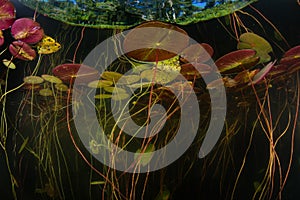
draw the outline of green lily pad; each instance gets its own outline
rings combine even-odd
[[[117,94],[113,94],[112,97],[113,100],[120,100],[118,101],[126,99],[130,96],[129,95],[128,93],[115,93]]]
[[[105,99],[112,98],[112,94],[98,94],[93,97],[96,99]]]
[[[122,88],[110,86],[109,87],[105,87],[103,88],[106,92],[113,93],[113,92],[116,93],[126,93],[126,90]]]
[[[256,34],[247,32],[249,33],[245,33],[240,36],[238,45],[237,46],[238,49],[252,49],[256,51],[256,56],[260,57],[260,63],[262,63],[267,62],[271,60],[269,53],[273,51],[271,46],[267,40]]]
[[[15,64],[10,60],[4,59],[2,61],[5,66],[11,69],[16,69],[16,68]]]
[[[39,92],[40,95],[43,96],[47,97],[48,96],[52,96],[53,95],[52,90],[48,88],[43,88],[45,89],[41,89]]]
[[[67,85],[60,83],[62,84],[55,84],[55,88],[60,91],[64,92],[68,91],[69,87]]]
[[[179,72],[163,71],[156,69],[152,69],[150,70],[146,70],[141,73],[141,77],[147,80],[148,81],[153,81],[153,77],[155,83],[164,84],[168,83],[174,80],[179,74]]]
[[[119,78],[118,84],[128,85],[131,84],[135,83],[139,81],[141,77],[138,75],[134,75],[135,74],[131,75],[124,75],[120,80]]]
[[[38,76],[26,76],[28,77],[24,77],[23,81],[25,82],[23,83],[30,84],[39,84],[44,82],[44,79]]]
[[[94,80],[96,81],[91,81],[93,82],[88,83],[88,87],[93,88],[101,88],[113,85],[113,82],[110,80]]]
[[[103,79],[109,80],[115,83],[120,79],[123,75],[117,72],[110,71],[106,71],[102,73],[101,76]]]
[[[49,83],[54,83],[58,84],[62,83],[62,80],[57,77],[51,75],[45,74],[44,73],[41,77],[46,81],[51,82]]]

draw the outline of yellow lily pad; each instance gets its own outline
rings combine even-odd
[[[124,75],[118,82],[118,84],[122,84],[126,85],[131,84],[138,82],[141,78],[139,75]]]
[[[110,94],[98,94],[93,97],[96,99],[105,99],[112,98],[112,95]]]
[[[113,92],[116,93],[126,93],[126,90],[125,89],[116,87],[108,86],[109,87],[104,87],[103,89],[108,92],[113,93]]]
[[[66,85],[61,83],[59,84],[55,84],[55,88],[58,90],[63,92],[68,91],[69,87]]]
[[[129,96],[129,94],[127,93],[115,93],[117,94],[113,94],[112,97],[113,100],[123,100],[128,98]]]
[[[102,73],[101,77],[104,79],[109,80],[115,83],[120,79],[123,75],[117,72],[110,71],[106,71]]]
[[[5,66],[11,69],[16,69],[16,68],[15,64],[10,60],[4,59],[2,61]]]
[[[48,88],[43,88],[45,89],[41,89],[39,92],[40,95],[43,96],[47,97],[48,96],[52,96],[53,95],[52,90],[51,90]]]
[[[24,77],[23,81],[25,82],[23,83],[30,84],[39,84],[44,82],[44,79],[38,76],[26,76],[28,77]]]
[[[149,144],[143,152],[144,153],[140,153],[143,151],[140,149],[138,149],[135,154],[134,157],[135,160],[139,160],[138,161],[142,166],[146,166],[151,160],[153,155],[153,151],[155,150],[155,146],[153,144]]]
[[[51,82],[49,83],[54,83],[58,84],[62,83],[62,80],[57,77],[51,75],[45,74],[44,73],[41,77],[46,81]]]
[[[101,88],[113,85],[113,82],[110,80],[94,80],[96,81],[91,81],[93,82],[88,83],[88,87],[93,88]]]

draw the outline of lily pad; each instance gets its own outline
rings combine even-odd
[[[296,46],[292,48],[286,52],[285,53],[280,61],[280,64],[288,65],[292,65],[296,63],[300,62],[300,45],[298,46]]]
[[[52,71],[53,74],[58,77],[65,83],[69,84],[72,78],[74,79],[73,82],[74,83],[76,78],[76,82],[80,84],[85,84],[90,82],[94,80],[99,78],[99,72],[95,69],[91,67],[84,65],[80,64],[67,63],[63,64],[62,64],[55,67]],[[78,70],[81,73],[79,74],[78,75]]]
[[[9,49],[10,53],[16,58],[27,61],[29,60],[33,60],[36,56],[36,52],[26,43],[21,41],[15,41],[10,44]]]
[[[113,85],[113,82],[109,80],[95,80],[93,81],[89,83],[88,82],[88,87],[93,88],[100,88],[107,87]]]
[[[138,75],[133,74],[131,75],[126,75],[122,76],[122,78],[118,80],[118,84],[127,85],[129,85],[137,82],[142,78]]]
[[[28,18],[19,18],[21,19],[17,19],[13,24],[11,28],[11,33],[14,38],[23,42],[25,42],[29,44],[33,44],[38,42],[42,39],[44,34],[44,30],[41,28],[40,24],[33,20]]]
[[[213,49],[210,45],[205,43],[200,43],[202,44],[195,44],[191,45],[184,49],[182,53],[181,52],[181,56],[183,60],[183,62],[187,63],[188,62],[192,62],[203,63],[209,60],[213,54],[214,50]]]
[[[15,64],[10,60],[4,59],[2,61],[5,66],[11,69],[16,69],[16,68]]]
[[[234,78],[234,80],[235,80],[237,84],[242,84],[249,83],[252,79],[253,81],[253,77],[259,72],[259,69],[255,69],[255,70],[248,71],[250,70],[245,70],[237,74]]]
[[[6,0],[1,0],[0,7],[0,30],[3,30],[9,28],[13,23],[15,19],[15,9],[14,5],[10,2]]]
[[[296,72],[296,71],[300,70],[300,62],[298,62],[289,67],[288,72],[289,73],[291,74]]]
[[[186,32],[178,27],[174,25],[156,21],[150,21],[142,24],[131,30],[125,37],[123,44],[123,46],[127,56],[134,59],[139,61],[152,62],[164,60],[169,59],[177,55],[175,52],[181,52],[188,44],[189,38]],[[151,28],[146,30],[140,28]],[[140,48],[142,47],[149,47],[147,48]],[[171,52],[167,50],[173,51]]]
[[[256,55],[256,51],[251,49],[242,49],[244,50],[239,50],[231,52],[225,55],[218,59],[215,63],[221,73],[234,73],[243,71],[252,67],[256,65],[259,61],[259,57],[255,56]]]
[[[120,100],[118,101],[126,99],[130,96],[129,95],[128,93],[115,93],[112,95],[112,99],[115,100]]]
[[[93,97],[96,99],[105,99],[112,98],[112,94],[98,94]]]
[[[60,91],[63,92],[64,92],[68,91],[69,87],[66,85],[62,83],[58,84],[55,84],[55,88]]]
[[[188,80],[192,80],[197,79],[204,76],[208,74],[212,71],[210,66],[206,64],[200,63],[193,64],[191,63],[186,63],[181,66],[181,70],[180,73]]]
[[[116,87],[112,87],[108,86],[110,87],[104,87],[103,89],[108,92],[111,93],[126,93],[126,90],[122,88]]]
[[[113,82],[114,83],[118,82],[118,81],[123,75],[117,72],[110,71],[106,71],[102,73],[101,76],[103,79],[109,80]]]
[[[45,74],[41,75],[41,77],[46,81],[51,82],[49,83],[54,83],[58,84],[62,83],[62,80],[57,77],[51,75]]]
[[[162,84],[162,85],[170,82],[176,79],[176,78],[179,74],[179,72],[169,72],[163,71],[156,69],[149,69],[151,70],[146,70],[141,73],[141,77],[144,79],[146,79],[148,81],[153,81],[153,79],[155,83]]]
[[[248,32],[249,33],[245,33],[240,36],[238,45],[237,46],[238,49],[252,49],[256,51],[256,57],[257,55],[260,59],[260,63],[262,63],[267,62],[271,60],[269,53],[273,51],[271,46],[268,41],[263,38],[257,34]]]
[[[53,94],[51,89],[47,88],[44,88],[40,90],[39,93],[40,95],[45,97],[50,96],[54,95]]]
[[[44,79],[38,76],[27,76],[25,77],[24,77],[23,81],[25,82],[23,83],[30,84],[40,84],[44,82]]]

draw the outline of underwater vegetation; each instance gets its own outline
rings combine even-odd
[[[166,1],[164,5],[152,5],[146,1],[48,1],[20,0],[24,5],[34,8],[33,15],[16,17],[16,1],[0,0],[0,48],[1,112],[0,143],[4,174],[8,174],[7,198],[22,199],[183,199],[189,191],[195,199],[207,198],[230,199],[279,199],[294,198],[290,193],[295,185],[288,180],[299,175],[299,148],[295,145],[299,139],[300,67],[300,41],[291,46],[279,30],[254,7],[256,1],[203,1]],[[185,25],[198,22],[208,23],[213,19],[227,36],[232,48],[220,43],[212,43],[208,35],[196,41],[191,35],[202,31],[189,32]],[[221,121],[224,125],[218,139],[209,152],[202,152],[210,127]],[[57,19],[58,32],[51,31],[44,19],[50,20]],[[170,153],[164,148],[173,142],[175,146]],[[272,29],[273,36],[268,35],[266,26]],[[214,112],[220,115],[225,112],[226,116],[219,118],[215,116]],[[102,44],[108,48],[93,49]],[[214,98],[223,102],[215,105]]]

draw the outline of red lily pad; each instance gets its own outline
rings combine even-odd
[[[4,42],[4,39],[2,30],[0,30],[0,46],[2,46]]]
[[[202,77],[208,74],[212,71],[210,66],[206,64],[202,63],[190,64],[192,63],[185,63],[187,64],[183,64],[181,67],[180,73],[188,80],[192,80],[200,78],[202,75]]]
[[[20,18],[14,22],[11,28],[11,32],[13,37],[18,40],[31,44],[37,43],[38,42],[42,39],[44,35],[44,31],[41,27],[39,23],[36,22],[31,19],[27,18]]]
[[[288,67],[288,66],[281,64],[277,64],[279,65],[276,65],[271,69],[267,75],[267,78],[269,78],[273,79],[282,75],[285,75],[287,73]]]
[[[288,65],[292,65],[296,63],[300,62],[300,45],[298,46],[296,46],[292,48],[286,52],[285,53],[283,56],[284,57],[280,60],[280,64]]]
[[[10,53],[16,58],[27,61],[29,60],[33,60],[36,56],[36,52],[26,43],[21,41],[14,41],[11,45],[10,43],[9,49]]]
[[[235,73],[243,71],[252,67],[256,65],[259,61],[259,57],[255,56],[256,55],[256,51],[251,49],[242,49],[244,50],[239,50],[231,52],[225,55],[218,59],[215,63],[221,73]]]
[[[194,62],[203,63],[209,60],[213,54],[214,50],[213,49],[210,45],[205,43],[200,43],[202,44],[195,44],[191,45],[186,48],[185,48],[181,54],[181,56],[183,59],[182,61],[186,63],[189,62]]]
[[[150,21],[142,24],[131,30],[125,37],[123,44],[123,46],[127,56],[139,61],[153,62],[158,61],[169,59],[175,56],[180,52],[187,46],[189,42],[189,38],[186,32],[178,27],[174,25],[156,21]],[[146,46],[148,48],[142,48]]]
[[[296,63],[289,67],[288,72],[289,73],[291,74],[296,72],[296,71],[300,70],[300,61]]]
[[[0,0],[0,30],[3,30],[9,28],[13,23],[15,19],[15,8],[13,4],[11,2],[3,0]]]
[[[91,81],[99,79],[100,75],[98,71],[94,68],[84,65],[80,64],[66,63],[56,66],[57,67],[53,68],[52,73],[59,78],[65,83],[69,84],[72,78],[74,79],[73,82],[74,84],[75,79],[73,78],[76,78],[76,82],[80,84],[85,84],[91,82]],[[77,74],[79,70],[80,74]]]

